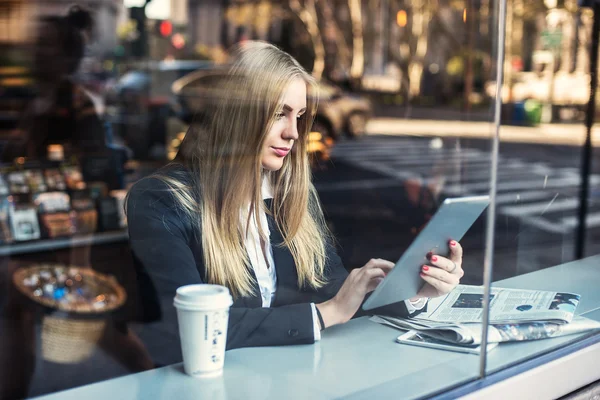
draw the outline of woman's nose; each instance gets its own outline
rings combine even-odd
[[[288,139],[297,140],[299,136],[297,124],[298,123],[294,120],[288,124],[288,126],[284,133],[286,139]]]

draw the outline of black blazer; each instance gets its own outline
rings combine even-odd
[[[127,209],[130,243],[140,278],[149,277],[151,281],[142,290],[145,306],[154,302],[148,292],[148,286],[153,286],[159,298],[173,299],[177,288],[183,285],[206,282],[206,270],[203,260],[201,242],[197,226],[184,216],[165,183],[158,179],[150,177],[140,180],[130,190]],[[333,246],[327,244],[326,285],[317,291],[298,287],[296,266],[289,249],[281,245],[283,237],[269,214],[268,219],[277,277],[276,293],[270,308],[263,308],[259,289],[256,284],[252,295],[235,299],[230,312],[227,339],[227,349],[244,347],[301,344],[314,343],[312,310],[310,304],[323,302],[335,296],[348,274]],[[383,314],[397,316],[408,316],[404,301],[373,310],[373,314]],[[170,176],[189,181],[189,173],[180,166],[169,166],[162,171]],[[365,315],[360,311],[356,315]]]

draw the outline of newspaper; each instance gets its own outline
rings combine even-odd
[[[574,315],[580,299],[580,295],[569,293],[499,288],[492,288],[490,296],[490,326],[488,330],[488,342],[493,343],[542,339],[567,335],[592,330],[600,329],[600,322]],[[481,343],[482,327],[482,314],[483,286],[459,285],[455,290],[444,296],[429,300],[427,311],[413,318],[402,319],[380,316],[371,317],[373,321],[406,330],[415,330],[436,339],[459,345],[473,346]]]
[[[580,316],[575,316],[570,323],[544,322],[530,322],[490,325],[488,331],[488,343],[497,343],[501,342],[535,340],[556,337],[600,329],[600,322]],[[470,346],[480,345],[482,337],[482,323],[448,324],[433,324],[427,327],[413,323],[409,320],[375,316],[370,320],[405,330],[415,330],[422,334],[439,340],[457,345]]]
[[[551,321],[559,323],[567,323],[571,321],[580,299],[580,295],[569,293],[529,290],[498,288],[492,288],[490,296],[490,323],[509,323],[529,321]],[[429,300],[427,311],[418,315],[415,319],[429,321],[445,323],[456,323],[481,322],[483,313],[483,286],[459,285],[447,295]]]

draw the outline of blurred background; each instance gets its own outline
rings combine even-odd
[[[149,284],[141,271],[135,271],[128,246],[123,201],[129,186],[172,160],[194,117],[202,113],[208,84],[226,60],[228,47],[244,40],[268,40],[291,54],[320,81],[321,99],[310,142],[314,181],[346,269],[360,267],[373,256],[396,261],[445,198],[489,193],[494,105],[501,101],[501,137],[493,279],[507,278],[597,253],[600,222],[597,132],[592,132],[593,149],[589,171],[583,170],[586,106],[589,96],[592,12],[578,7],[576,0],[509,0],[506,27],[499,27],[495,1],[479,0],[0,0],[0,311],[0,398],[34,396],[181,361],[174,316],[161,315],[157,307],[173,300],[144,298],[139,288]],[[485,220],[483,216],[462,240],[465,251],[465,284],[482,284]],[[501,98],[495,98],[499,29],[507,31]],[[588,208],[581,214],[581,184],[589,181]],[[581,222],[585,236],[576,235]]]

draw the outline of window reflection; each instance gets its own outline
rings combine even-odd
[[[361,266],[374,256],[395,262],[447,198],[489,194],[490,186],[491,135],[495,97],[497,14],[492,1],[326,1],[292,0],[280,2],[152,0],[105,2],[77,1],[70,5],[41,1],[12,0],[0,4],[0,271],[0,376],[0,397],[23,397],[43,394],[180,362],[181,353],[172,293],[162,295],[147,272],[134,262],[129,244],[125,200],[131,185],[175,159],[190,130],[198,129],[221,92],[213,84],[222,72],[232,45],[260,39],[275,44],[298,60],[318,81],[320,99],[306,148],[311,157],[311,174],[340,258],[348,271]],[[497,281],[547,269],[575,259],[585,106],[589,93],[589,41],[593,15],[572,1],[532,3],[509,0],[500,146],[493,279]],[[475,223],[461,242],[465,252],[463,284],[482,284],[485,243],[485,217]],[[594,255],[598,227],[596,167],[592,165],[585,255]],[[465,380],[477,377],[476,369],[463,373]]]

